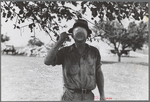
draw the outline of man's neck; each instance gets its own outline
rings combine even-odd
[[[81,43],[75,42],[75,45],[79,53],[82,54],[84,52],[85,46],[85,42],[81,42],[83,43],[79,42]]]

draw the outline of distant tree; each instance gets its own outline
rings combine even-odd
[[[6,18],[6,23],[9,19],[11,20],[16,19],[16,21],[14,25],[14,29],[15,28],[21,29],[23,27],[18,25],[25,22],[25,21],[29,21],[31,22],[28,26],[31,30],[32,33],[33,29],[33,28],[38,26],[46,32],[52,40],[51,34],[54,34],[57,38],[59,35],[57,31],[61,28],[66,27],[66,25],[62,26],[58,23],[60,22],[64,19],[66,19],[66,21],[71,20],[77,18],[82,18],[87,19],[84,17],[85,13],[89,10],[87,10],[88,8],[91,12],[89,16],[92,15],[92,21],[93,19],[98,17],[100,21],[101,20],[104,20],[105,17],[111,21],[116,19],[120,22],[123,19],[128,18],[132,18],[136,20],[142,20],[144,16],[148,16],[148,2],[120,2],[114,1],[116,2],[106,1],[79,1],[31,1],[2,1],[1,4],[1,14],[3,18]],[[78,6],[82,8],[79,11],[72,9],[72,6]],[[69,7],[65,4],[70,4],[70,6]]]
[[[30,45],[41,46],[45,44],[37,38],[33,38],[28,41],[28,45]]]
[[[128,33],[130,34],[129,37],[131,40],[131,41],[127,43],[129,43],[128,46],[132,48],[134,52],[135,51],[137,50],[135,49],[142,49],[143,45],[144,44],[148,42],[148,26],[146,22],[145,24],[142,20],[138,25],[136,24],[134,23],[136,22],[131,22],[128,27]]]
[[[147,24],[146,31],[149,32],[149,31],[149,21],[145,22],[146,26]],[[149,35],[147,33],[146,45],[150,44],[149,43]]]
[[[96,36],[100,36],[102,41],[106,42],[109,45],[114,48],[115,53],[118,55],[118,59],[119,63],[121,61],[121,57],[123,53],[128,53],[126,49],[127,48],[131,48],[135,51],[137,49],[141,49],[146,40],[148,36],[147,25],[143,22],[141,22],[138,26],[134,23],[136,22],[131,22],[128,27],[128,29],[125,29],[122,24],[116,21],[112,21],[106,20],[108,21],[103,21],[95,22],[95,25],[98,25],[93,27],[93,30],[96,34]],[[104,32],[104,31],[102,30],[98,28],[103,28],[103,29],[108,32]]]
[[[5,41],[9,41],[11,39],[9,37],[3,34],[1,34],[1,42],[4,43]]]

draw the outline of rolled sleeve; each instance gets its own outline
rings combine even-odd
[[[101,66],[102,65],[101,58],[99,50],[97,50],[97,57],[96,66],[96,70],[98,70]]]
[[[52,66],[59,65],[63,63],[64,57],[64,48],[63,48],[59,50],[58,51],[55,58],[54,59],[52,63]]]

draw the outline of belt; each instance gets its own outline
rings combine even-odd
[[[68,88],[69,90],[73,90],[75,93],[79,93],[86,94],[90,92],[91,92],[91,90],[83,89],[72,89]]]

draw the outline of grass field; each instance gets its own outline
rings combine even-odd
[[[48,66],[44,65],[43,60],[43,58],[31,57],[20,56],[6,55],[2,55],[1,58],[1,100],[4,101],[59,101],[63,91],[62,71],[61,66],[54,66],[56,67]],[[103,56],[102,59],[103,64],[102,66],[102,70],[104,74],[105,84],[105,96],[110,100],[148,100],[148,96],[149,96],[148,92],[149,88],[148,89],[149,76],[148,57],[122,57],[122,62],[120,63],[117,62],[117,57],[115,56]],[[95,100],[99,100],[99,94],[97,88],[93,91],[95,95]]]

